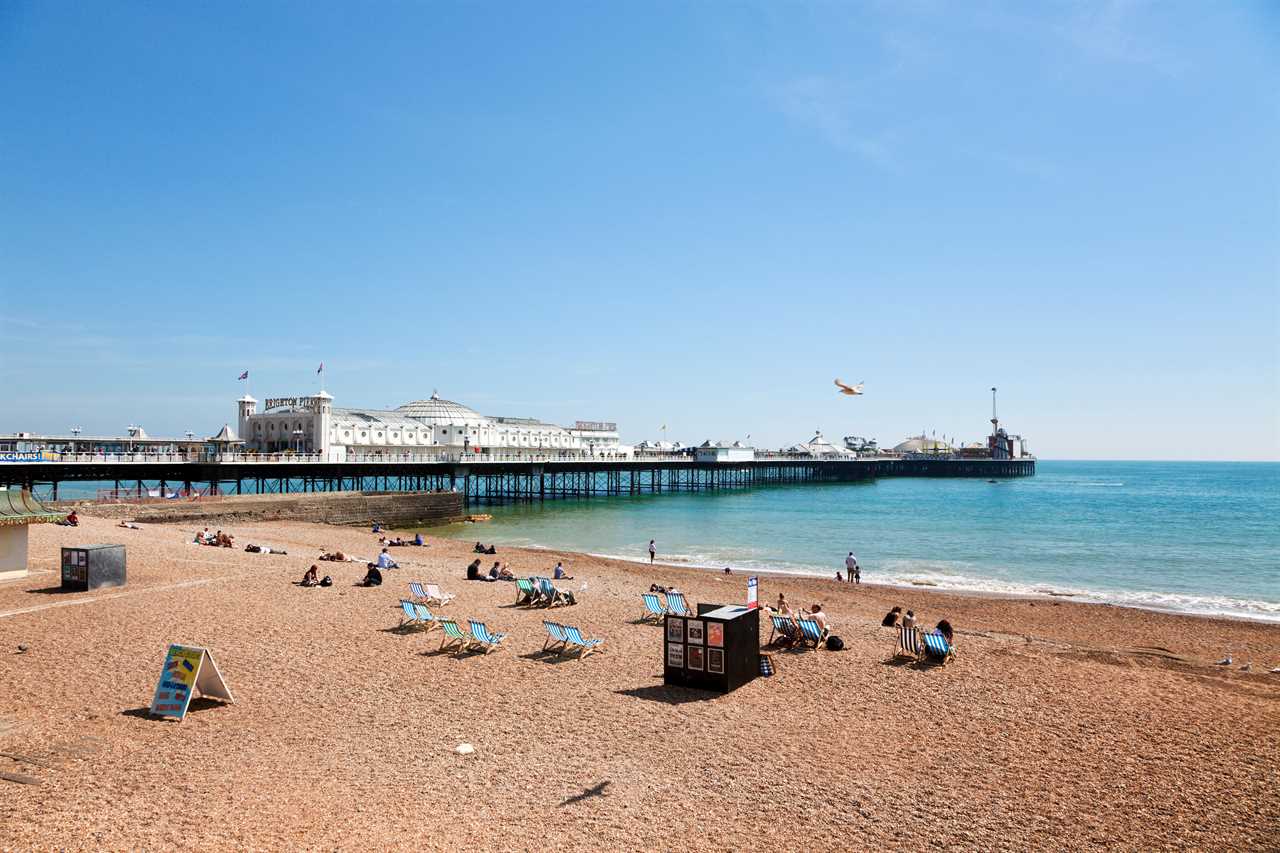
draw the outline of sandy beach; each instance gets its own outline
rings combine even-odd
[[[688,849],[918,849],[927,845],[979,850],[1142,849],[1278,849],[1280,842],[1280,674],[1280,626],[1047,600],[988,598],[792,577],[762,576],[761,599],[824,604],[845,651],[776,652],[778,671],[724,697],[662,687],[662,628],[636,622],[649,583],[676,584],[692,602],[741,603],[746,577],[500,547],[516,574],[543,573],[563,558],[582,603],[552,612],[606,642],[606,652],[579,661],[542,654],[544,610],[515,607],[513,584],[463,581],[480,524],[423,548],[392,549],[403,566],[379,588],[357,588],[364,564],[319,564],[337,583],[322,590],[295,585],[323,547],[372,559],[379,546],[368,530],[281,521],[236,527],[236,550],[189,545],[194,527],[178,524],[121,530],[115,520],[84,517],[78,529],[43,525],[31,529],[32,576],[0,587],[0,772],[39,780],[39,785],[0,779],[1,849]],[[478,618],[511,635],[506,649],[484,656],[438,654],[439,634],[395,631],[408,580],[434,581],[458,597],[446,613]],[[183,723],[150,719],[146,711],[169,642],[210,647],[237,701],[233,706],[198,700]],[[957,629],[958,657],[944,668],[892,662],[893,636],[879,621],[893,604],[913,609],[926,626],[946,617]],[[127,544],[129,581],[124,589],[59,593],[58,546],[104,542]],[[245,554],[248,541],[288,549],[288,556]],[[1213,664],[1229,651],[1236,662],[1228,669]]]

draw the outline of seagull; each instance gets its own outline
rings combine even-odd
[[[838,378],[833,382],[839,389],[841,394],[852,396],[862,395],[865,382],[861,382],[854,386],[850,386],[844,383]]]
[[[1251,663],[1247,663],[1239,669],[1242,671],[1245,672],[1251,672]]]
[[[1229,654],[1227,657],[1215,663],[1220,666],[1228,666],[1232,664],[1232,658]]]

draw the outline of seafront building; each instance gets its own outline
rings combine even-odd
[[[334,407],[332,396],[322,391],[312,396],[265,399],[261,413],[257,410],[258,401],[247,395],[237,400],[239,436],[246,449],[262,453],[291,452],[320,455],[326,461],[341,462],[354,458],[383,457],[391,460],[404,457],[460,453],[597,458],[630,458],[633,449],[621,443],[615,422],[579,421],[569,428],[529,418],[486,416],[462,404],[433,395],[428,399],[411,401],[392,410]]]

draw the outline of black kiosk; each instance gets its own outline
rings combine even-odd
[[[666,615],[664,641],[664,684],[728,693],[759,676],[759,610],[740,606],[699,604],[698,615],[689,617]]]
[[[123,586],[126,582],[125,546],[117,544],[99,544],[74,547],[62,547],[61,552],[61,589],[65,591],[85,591],[101,588]]]

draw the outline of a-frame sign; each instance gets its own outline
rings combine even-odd
[[[234,704],[234,699],[221,674],[210,652],[206,648],[171,644],[168,649],[162,672],[153,697],[150,712],[154,716],[172,717],[182,720],[186,715],[194,690],[202,695]]]

